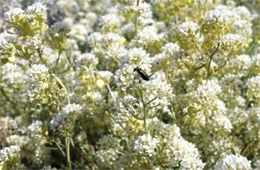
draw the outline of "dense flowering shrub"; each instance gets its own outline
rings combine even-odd
[[[20,8],[14,8],[4,13],[5,25],[1,25],[0,44],[0,169],[120,169],[192,169],[239,170],[260,169],[260,34],[259,1],[239,0],[113,0],[59,0],[34,3],[25,0],[20,2]]]

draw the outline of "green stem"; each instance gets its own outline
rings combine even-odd
[[[146,120],[146,106],[144,104],[144,126],[146,131],[147,131]]]
[[[2,86],[0,89],[0,90],[3,95],[6,99],[7,101],[14,105],[16,105],[16,103],[12,101],[8,95],[6,93],[3,88]]]
[[[56,74],[61,74],[65,73],[70,70],[70,67],[71,69],[74,64],[72,63],[68,68],[63,71],[55,73]]]
[[[3,87],[0,87],[0,90],[1,92],[8,102],[10,102],[14,107],[14,109],[17,114],[20,113],[17,106],[17,103],[11,100],[11,99],[6,93]]]
[[[144,101],[141,89],[139,87],[138,90],[139,88],[141,98],[143,105],[144,109],[143,107],[143,114],[144,114],[143,118],[145,130],[147,131],[146,122],[146,103]]]
[[[67,98],[67,103],[70,104],[70,99],[68,93],[68,92],[65,86],[59,78],[54,74],[51,75],[58,81],[58,82],[62,87],[64,90],[66,94]]]
[[[68,137],[66,137],[65,141],[66,149],[66,153],[68,168],[68,170],[71,170],[72,169],[71,165],[70,152],[70,138]]]
[[[58,59],[56,60],[56,64],[55,65],[57,66],[59,62],[61,54],[61,52],[60,45],[57,47],[59,48],[58,53]]]
[[[200,52],[203,57],[204,57],[205,54],[203,53],[194,40],[192,40],[193,44],[194,44],[196,49]]]
[[[43,58],[42,59],[41,49],[39,48],[38,47],[37,51],[40,59],[43,64],[47,65]]]
[[[146,103],[146,105],[148,105],[152,102],[158,98],[156,97],[154,97],[154,98]]]
[[[252,153],[253,153],[256,148],[257,150],[257,148],[259,144],[259,142],[258,142],[250,148],[245,154],[246,158],[247,157]]]
[[[218,43],[217,47],[214,51],[209,57],[210,58],[207,68],[207,79],[209,79],[210,75],[210,69],[211,63],[213,59],[214,56],[218,50],[220,45],[220,43]]]
[[[106,83],[106,85],[112,98],[115,103],[116,101],[111,90],[110,86]]]

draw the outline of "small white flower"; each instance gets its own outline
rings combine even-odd
[[[152,59],[151,57],[152,61],[152,64],[154,65],[157,64],[155,65],[163,63],[166,61],[167,61],[168,58],[167,57],[164,53],[158,53],[160,54],[156,54]]]
[[[256,76],[251,78],[247,81],[247,95],[249,99],[258,101],[259,103],[260,99],[260,76]]]
[[[20,152],[20,147],[16,145],[13,145],[9,147],[6,147],[0,150],[0,162],[8,160],[18,156]]]
[[[98,17],[96,13],[92,12],[88,12],[86,15],[86,20],[91,24],[93,24],[97,21]]]
[[[49,72],[48,74],[49,69],[44,65],[40,64],[33,64],[30,69],[29,69],[27,74],[29,79],[31,80],[29,81],[36,81],[36,82],[41,80],[44,81],[49,78]]]
[[[27,133],[31,135],[32,137],[36,137],[40,135],[41,135],[42,131],[42,122],[37,120],[38,121],[33,122],[27,129]]]
[[[101,79],[105,81],[107,83],[109,83],[113,75],[114,74],[109,71],[99,71],[98,73]]]
[[[137,152],[141,154],[148,154],[150,157],[156,154],[155,150],[159,142],[159,140],[155,138],[152,138],[150,134],[144,134],[146,135],[139,136],[135,142],[134,146],[134,150]]]
[[[235,33],[241,34],[247,36],[251,36],[253,32],[252,27],[252,23],[246,20],[237,20],[233,23],[232,28],[233,29]]]
[[[88,34],[88,30],[85,25],[81,24],[73,24],[71,27],[71,31],[69,33],[70,36],[74,38],[78,41],[80,42],[84,42],[85,41]]]
[[[23,85],[25,83],[26,77],[24,73],[20,67],[15,64],[9,63],[7,63],[1,67],[0,76],[3,81],[7,83],[5,84],[8,85],[9,83],[13,85]]]
[[[104,37],[101,33],[97,32],[95,32],[91,34],[88,36],[88,43],[89,43],[91,47],[96,48],[100,48],[102,44],[103,40],[104,42]]]
[[[68,115],[71,114],[76,114],[74,113],[79,114],[80,114],[82,110],[82,106],[78,104],[72,103],[74,104],[70,104],[66,105],[63,109],[63,112],[67,113]]]
[[[63,112],[59,112],[50,122],[50,126],[52,130],[56,130],[64,128],[63,127],[63,123],[68,117],[69,119],[69,115],[68,114]]]
[[[112,14],[109,14],[102,16],[100,20],[100,24],[103,28],[104,30],[108,29],[108,31],[110,31],[109,28],[113,29],[118,28],[119,28],[120,24],[120,20],[118,16],[119,15]]]
[[[252,63],[251,68],[254,72],[254,73],[258,74],[260,71],[260,53],[255,55],[252,57]]]
[[[226,11],[221,10],[217,9],[214,9],[216,10],[212,10],[206,13],[205,20],[207,24],[217,24],[224,25],[228,23],[230,19],[229,20],[229,16],[230,14]]]
[[[98,60],[94,54],[90,53],[85,53],[81,55],[76,59],[76,62],[77,64],[89,67],[94,67],[98,64]]]
[[[150,74],[150,66],[151,68],[150,61],[150,57],[148,53],[142,48],[133,48],[131,49],[130,49],[126,57],[125,55],[125,58],[122,58],[122,62],[126,62],[131,65],[131,66],[135,68],[138,67],[142,68],[144,70],[149,74]]]
[[[238,19],[244,19],[250,21],[251,21],[252,17],[252,16],[249,10],[244,6],[239,6],[237,7],[232,10],[234,15],[233,18]]]
[[[61,131],[67,128],[69,128],[69,125],[70,127],[72,122],[74,119],[76,115],[77,118],[78,114],[81,114],[82,108],[79,104],[72,103],[74,104],[69,104],[64,107],[50,122],[50,126],[52,130],[57,131],[55,130],[59,130]]]
[[[246,42],[244,42],[245,40],[243,36],[239,34],[229,34],[231,33],[227,34],[221,37],[221,41],[224,47],[228,48],[237,47],[240,45],[244,44]]]
[[[96,153],[97,160],[99,164],[100,165],[104,167],[111,167],[115,162],[118,157],[119,153],[118,149],[116,148],[109,148],[111,149],[102,150],[98,150]]]
[[[44,14],[45,16],[46,14],[47,9],[46,6],[41,3],[34,3],[34,4],[28,7],[26,11],[27,13],[40,15]]]
[[[23,10],[20,8],[15,8],[9,11],[4,14],[5,18],[5,20],[11,22],[15,21],[15,17],[20,15],[24,15],[24,10]]]
[[[232,70],[231,72],[233,72],[239,75],[246,75],[248,73],[249,69],[250,68],[252,63],[251,58],[249,55],[240,55],[236,57],[231,59],[230,62],[230,66]]]
[[[211,97],[215,98],[215,96],[221,92],[222,92],[221,88],[218,83],[218,81],[214,80],[208,80],[210,81],[203,80],[203,85],[200,85],[197,89],[197,93],[199,94],[208,96],[210,99]]]
[[[195,36],[197,32],[199,29],[199,25],[196,23],[192,21],[188,21],[190,22],[185,22],[178,26],[178,32],[182,35],[187,36],[191,36],[189,35]]]
[[[168,55],[174,55],[175,52],[179,52],[180,50],[180,46],[178,44],[174,43],[169,43],[165,44],[162,48],[163,53],[164,53]]]
[[[148,27],[144,27],[142,30],[138,31],[138,32],[135,38],[130,42],[130,46],[133,47],[144,47],[148,45],[150,45],[158,41],[160,41],[161,38],[162,40],[162,34],[158,34],[157,31],[156,27],[154,26],[146,26]]]
[[[214,130],[218,131],[222,129],[228,132],[231,132],[232,128],[232,125],[230,121],[226,116],[222,115],[215,115],[213,118],[214,121],[213,122],[212,126],[216,127],[216,129]]]
[[[105,44],[108,45],[110,45],[114,43],[119,43],[121,39],[120,35],[116,33],[108,33],[104,35]]]
[[[26,136],[15,135],[11,135],[7,137],[6,140],[8,143],[8,144],[13,145],[19,145],[17,146],[22,147],[28,144],[29,140],[30,141],[32,140]]]

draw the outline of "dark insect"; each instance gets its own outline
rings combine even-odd
[[[137,71],[138,73],[142,78],[144,80],[148,81],[149,79],[149,77],[146,72],[142,69],[138,67],[137,67],[133,69],[135,70],[133,71]]]

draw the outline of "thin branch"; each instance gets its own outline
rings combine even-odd
[[[70,99],[68,93],[68,92],[65,86],[59,78],[54,74],[52,74],[52,75],[62,87],[64,90],[66,94],[67,98],[67,103],[70,104]]]
[[[210,58],[207,68],[207,79],[209,79],[210,75],[210,69],[211,63],[213,59],[214,56],[218,50],[220,45],[220,43],[219,41],[217,47],[214,51],[209,57]]]
[[[106,83],[106,87],[107,87],[112,98],[115,103],[116,101],[111,90],[110,86]]]
[[[71,64],[68,68],[63,71],[55,73],[56,74],[61,74],[65,73],[71,69],[74,64],[72,62]]]
[[[71,170],[72,169],[71,165],[70,152],[70,138],[68,137],[67,136],[65,140],[66,150],[66,155],[68,167],[68,170]]]
[[[55,63],[56,67],[60,59],[61,53],[60,45],[57,47],[59,48],[58,53],[58,59],[56,61],[56,65]]]

